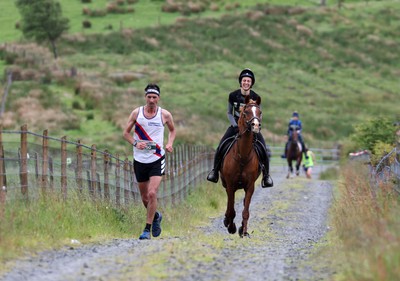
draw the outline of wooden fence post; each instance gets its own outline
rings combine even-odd
[[[21,193],[26,196],[28,196],[28,178],[27,157],[28,150],[27,143],[27,126],[26,124],[22,126],[21,127],[21,143],[20,164],[20,175]]]
[[[116,183],[115,181],[116,189],[116,199],[115,197],[117,207],[121,206],[120,205],[120,200],[121,194],[120,187],[121,189],[120,182],[121,174],[120,170],[121,166],[120,161],[118,153],[116,156],[117,160],[116,161],[115,173]]]
[[[399,120],[398,125],[399,126],[396,132],[396,158],[399,163],[400,163],[400,122]]]
[[[91,197],[93,198],[93,194],[91,190],[92,185],[91,182],[92,182],[90,172],[89,170],[86,170],[87,178],[88,190]]]
[[[108,152],[106,149],[104,156],[104,164],[103,162],[104,168],[104,197],[108,202],[110,199],[109,180],[109,171],[110,157]]]
[[[38,184],[39,176],[39,155],[36,151],[34,154],[35,166],[35,175],[36,181]]]
[[[138,186],[138,182],[136,181],[136,177],[134,173],[134,166],[133,162],[129,162],[130,164],[130,179],[132,187],[132,191],[134,198],[133,198],[135,202],[141,202],[141,198],[140,191]]]
[[[397,121],[397,125],[396,138],[396,156],[395,156],[398,163],[397,165],[399,165],[400,161],[400,120],[398,123]],[[398,173],[397,175],[397,187],[399,191],[400,189],[400,176]]]
[[[66,163],[67,159],[66,140],[66,136],[63,136],[61,139],[61,189],[63,196],[64,200],[68,199],[67,198],[67,178],[66,171],[67,165]]]
[[[123,170],[124,172],[124,202],[126,206],[129,202],[130,191],[129,176],[129,163],[128,158],[125,158]]]
[[[42,167],[41,186],[43,192],[47,187],[47,182],[48,178],[47,178],[49,166],[48,168],[48,130],[44,130],[43,132],[42,149]]]
[[[77,141],[78,145],[76,147],[76,168],[75,172],[76,176],[76,180],[78,187],[78,188],[81,193],[83,189],[83,178],[82,173],[83,169],[82,164],[82,150],[81,141],[79,140]]]
[[[54,190],[54,173],[53,158],[51,157],[49,157],[49,167],[50,183],[50,189],[53,190]]]
[[[5,173],[3,174],[5,164],[4,161],[4,152],[2,143],[1,138],[1,131],[0,133],[0,218],[2,218],[5,210],[6,194],[6,185],[4,185],[4,179]]]
[[[101,200],[102,199],[101,184],[100,174],[96,172],[96,177],[97,193],[97,198]]]
[[[180,201],[183,201],[185,198],[186,197],[187,175],[188,170],[186,165],[184,165],[185,160],[184,159],[185,145],[180,145],[179,158],[179,168],[181,171],[181,196]]]
[[[179,146],[176,152],[177,152],[176,157],[177,157],[176,162],[177,176],[177,180],[178,184],[177,185],[179,189],[178,191],[179,197],[179,201],[177,202],[181,202],[183,197],[184,180],[185,182],[184,175],[185,175],[184,168],[182,164],[182,160],[181,158],[182,154],[181,153],[182,149],[182,145],[179,145]]]
[[[96,145],[92,145],[91,148],[91,184],[90,191],[93,196],[96,197]]]
[[[5,199],[6,185],[7,187],[6,180],[5,161],[4,148],[3,149],[2,135],[2,128],[0,125],[0,193],[3,192],[4,192],[4,197]]]
[[[176,200],[175,181],[175,169],[174,164],[176,152],[175,148],[174,150],[171,154],[171,156],[169,159],[169,165],[170,182],[169,180],[170,186],[170,192],[172,206],[176,204]]]

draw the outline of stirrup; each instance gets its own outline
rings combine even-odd
[[[212,169],[208,175],[207,178],[207,180],[212,182],[217,183],[219,178],[219,176],[218,171],[215,171],[215,169]]]
[[[262,188],[274,187],[273,186],[273,181],[270,175],[265,175],[264,177],[263,175],[262,184]]]

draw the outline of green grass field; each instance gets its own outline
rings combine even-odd
[[[259,4],[257,9],[242,7],[232,13],[221,9],[210,18],[207,13],[191,16],[190,20],[174,22],[175,18],[184,18],[179,14],[161,13],[155,6],[162,2],[142,1],[134,5],[141,28],[122,23],[127,15],[115,15],[91,19],[95,23],[90,31],[81,32],[79,24],[83,20],[79,1],[64,6],[65,14],[71,21],[71,33],[57,43],[61,54],[56,65],[65,71],[73,67],[82,75],[77,78],[59,77],[60,73],[47,73],[53,81],[48,85],[36,79],[14,83],[6,107],[8,111],[18,111],[35,88],[39,90],[44,111],[51,106],[69,117],[55,128],[48,128],[51,134],[63,134],[75,138],[79,136],[86,142],[112,147],[121,153],[125,145],[119,134],[131,110],[143,102],[140,94],[147,82],[154,81],[160,84],[163,92],[161,103],[173,113],[179,126],[177,142],[216,145],[227,125],[225,109],[228,93],[238,87],[237,75],[242,68],[249,67],[255,71],[257,79],[254,90],[263,97],[263,130],[269,144],[283,145],[286,126],[292,111],[298,110],[303,121],[305,141],[313,146],[328,147],[347,138],[353,131],[353,125],[373,116],[382,115],[395,119],[397,112],[398,73],[399,65],[399,9],[396,1],[385,1],[349,3],[339,11],[334,4],[330,9],[317,9],[311,1],[297,2],[313,8],[299,14],[262,15],[261,11],[272,7]],[[52,60],[44,59],[43,50],[30,48],[23,54],[32,53],[38,62],[31,65],[26,57],[18,60],[14,67],[25,68],[39,74],[54,68]],[[30,129],[42,131],[47,121],[33,123],[23,117],[9,115],[15,127],[27,122]],[[128,76],[136,75],[141,78],[116,80],[109,77],[119,73]],[[147,12],[162,14],[162,25],[150,23],[159,16],[147,16]],[[112,31],[102,28],[110,24],[117,28]],[[5,9],[16,11],[10,3]],[[249,6],[263,1],[248,1]],[[103,134],[96,134],[99,128],[104,128]],[[100,8],[105,2],[95,2]],[[3,69],[13,64],[5,65],[3,60]]]

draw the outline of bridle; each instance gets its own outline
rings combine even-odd
[[[248,108],[249,107],[254,107],[258,109],[260,113],[259,117],[254,114],[253,115],[251,119],[245,121],[246,128],[243,132],[239,132],[239,137],[249,131],[251,131],[252,126],[254,126],[254,120],[257,120],[259,124],[260,129],[261,131],[261,126],[262,112],[259,105],[252,103],[251,104],[247,104],[243,107],[242,112],[243,117],[246,118],[246,111]]]

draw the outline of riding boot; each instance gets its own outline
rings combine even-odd
[[[220,157],[219,153],[220,155],[219,147],[218,147],[215,154],[214,161],[214,167],[210,172],[207,177],[207,180],[212,182],[217,183],[219,178],[219,171],[221,163]]]
[[[288,142],[286,142],[284,152],[285,153],[281,155],[281,158],[286,158],[287,156],[286,157],[287,152]]]
[[[261,183],[263,188],[272,187],[273,185],[273,181],[271,177],[267,171],[266,170],[265,165],[262,165],[262,172],[263,174],[262,183]]]
[[[265,167],[269,167],[269,164],[270,160],[272,155],[269,146],[265,146],[266,153],[267,155],[267,159],[264,159],[264,163],[262,166],[263,177],[262,182],[262,187],[264,188],[273,186],[273,181],[269,173],[269,168],[268,169]]]

